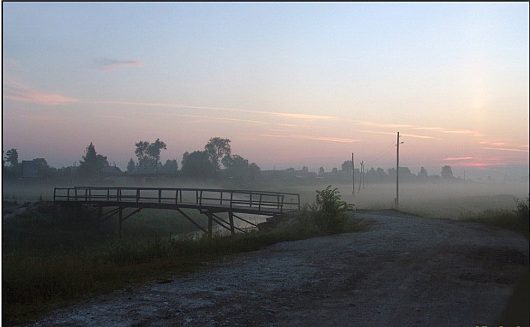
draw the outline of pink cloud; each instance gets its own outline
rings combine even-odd
[[[469,130],[443,130],[443,133],[450,134],[457,134],[470,135],[475,137],[479,137],[484,136],[483,134],[477,131]]]
[[[479,162],[469,162],[461,163],[455,166],[461,167],[480,168],[485,168],[495,166],[499,166],[505,164],[503,163],[493,163],[483,162],[477,161]]]
[[[297,119],[318,120],[334,120],[338,118],[334,116],[318,115],[303,114],[293,113],[273,112],[268,112],[269,114],[277,116],[292,118]]]
[[[426,139],[435,139],[435,137],[423,135],[414,134],[402,133],[401,134],[402,136],[407,137],[415,138]]]
[[[507,144],[503,142],[492,142],[484,141],[480,141],[479,144],[481,144],[485,145],[498,147],[499,146],[503,146]]]
[[[207,106],[199,106],[179,104],[167,103],[145,102],[116,101],[112,100],[100,100],[93,103],[98,104],[120,105],[133,106],[156,107],[182,109],[193,109],[213,111],[239,112],[244,113],[266,115],[296,119],[315,120],[333,120],[338,118],[334,116],[316,115],[297,113],[252,110],[248,109],[234,108],[223,107]]]
[[[30,88],[15,84],[11,85],[4,85],[3,92],[4,90],[4,98],[15,101],[27,102],[36,104],[45,105],[63,105],[77,102],[78,100],[74,98],[55,93],[35,90]]]
[[[301,135],[291,134],[287,135],[271,134],[263,134],[260,136],[266,137],[285,138],[300,139],[304,139],[320,141],[339,143],[354,143],[359,141],[355,139],[345,138],[329,137],[321,136]]]
[[[107,71],[111,71],[119,68],[132,67],[142,67],[143,65],[142,61],[136,60],[126,60],[116,59],[102,58],[100,59],[96,59],[95,62],[96,66],[98,70]]]
[[[444,158],[443,161],[457,161],[470,160],[474,158],[472,157],[446,157],[448,158]]]
[[[513,148],[509,148],[491,147],[482,147],[482,149],[493,150],[503,151],[514,152],[528,152],[528,150],[522,149]]]
[[[419,130],[425,130],[440,131],[444,129],[440,127],[415,127],[412,129]]]
[[[412,125],[406,124],[383,123],[374,122],[370,121],[366,121],[354,120],[354,122],[364,125],[368,126],[386,128],[394,128],[392,129],[399,128],[407,128],[412,127]]]
[[[401,136],[413,138],[428,139],[435,139],[435,137],[423,135],[414,134],[402,133],[399,135]],[[395,137],[396,133],[394,132],[375,131],[373,130],[360,130],[361,133],[379,134],[384,135],[394,135]]]

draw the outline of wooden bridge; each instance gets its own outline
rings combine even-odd
[[[170,209],[175,210],[201,230],[211,237],[214,222],[234,234],[235,230],[244,231],[238,227],[234,225],[234,218],[238,219],[256,227],[257,225],[236,214],[251,214],[271,217],[294,211],[300,211],[300,194],[291,193],[239,190],[196,188],[151,188],[129,187],[83,187],[54,188],[54,202],[60,204],[87,205],[97,207],[100,220],[106,220],[117,214],[118,216],[120,235],[121,237],[122,222],[143,209]],[[205,228],[184,212],[182,209],[197,209],[201,214],[205,214],[208,218],[208,226]],[[228,213],[228,221],[219,216],[220,213]],[[124,211],[127,207],[134,209],[124,216]],[[104,212],[104,208],[111,209]]]

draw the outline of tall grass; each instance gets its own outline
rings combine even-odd
[[[518,232],[529,238],[529,197],[525,200],[515,200],[515,209],[511,210],[502,209],[492,210],[486,210],[480,213],[462,214],[460,219],[483,223]]]
[[[169,274],[194,270],[206,261],[241,252],[252,251],[282,241],[303,239],[326,233],[318,228],[308,210],[284,217],[276,227],[268,231],[258,231],[226,237],[217,235],[211,239],[204,237],[173,238],[167,233],[129,234],[128,238],[118,240],[115,235],[115,226],[111,224],[98,224],[93,213],[87,210],[77,210],[41,204],[24,215],[3,222],[3,271],[2,278],[3,288],[4,320],[8,323],[22,322],[37,316],[58,305],[94,293],[100,293],[123,287],[131,283],[165,277]],[[349,221],[344,231],[364,230],[369,224]],[[128,232],[140,231],[142,226],[137,221],[137,227]]]

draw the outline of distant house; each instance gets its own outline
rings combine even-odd
[[[49,166],[44,158],[37,158],[30,161],[25,160],[21,162],[22,170],[22,178],[29,178],[29,179],[45,177],[49,170]]]
[[[123,173],[119,167],[113,166],[108,166],[101,168],[99,171],[102,176],[106,177],[119,176],[123,175]]]

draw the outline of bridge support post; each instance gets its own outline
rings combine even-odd
[[[229,219],[231,235],[234,235],[235,233],[234,227],[233,212],[231,211],[229,211]]]
[[[209,211],[207,212],[208,220],[208,236],[211,240],[212,237],[213,227],[213,215],[211,211]]]
[[[123,212],[123,208],[120,206],[118,210],[119,229],[119,237],[121,240],[122,236],[122,232]]]

